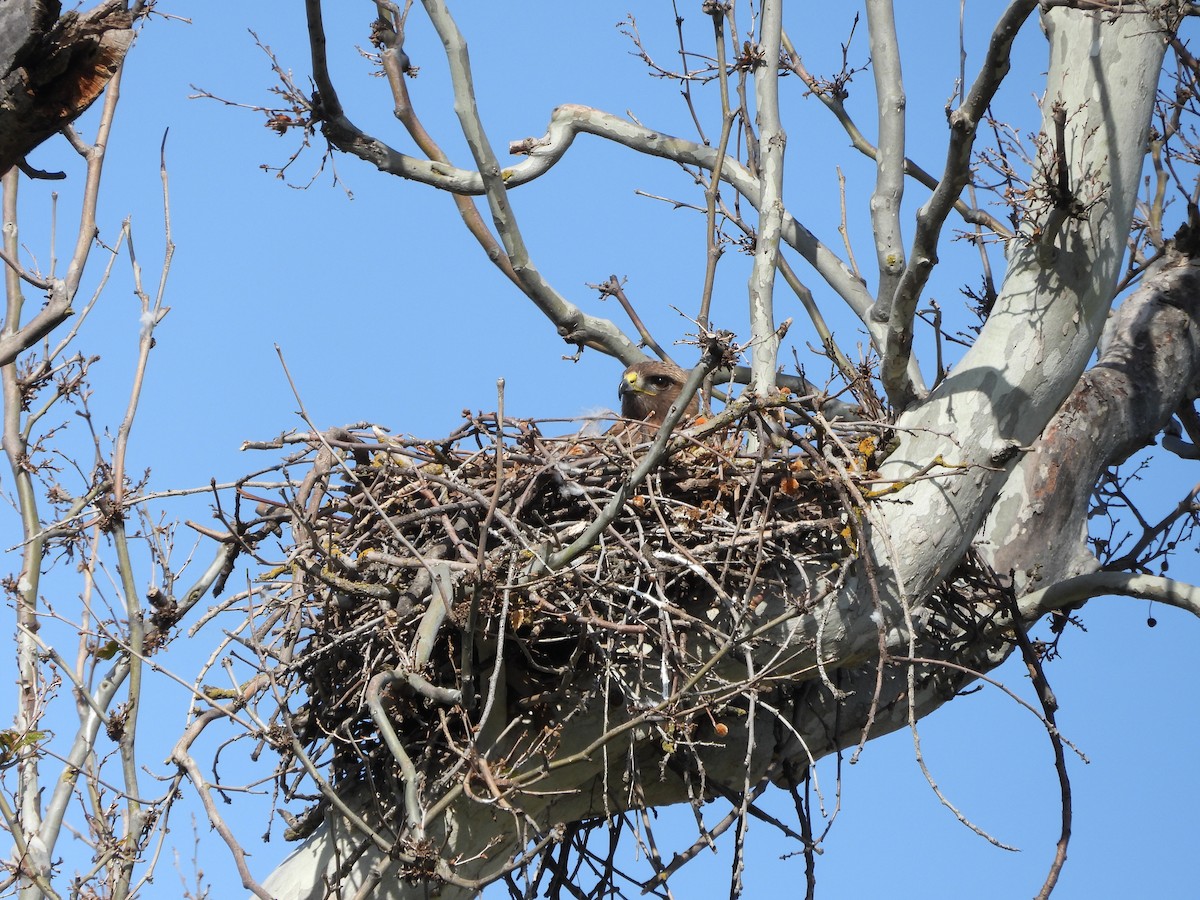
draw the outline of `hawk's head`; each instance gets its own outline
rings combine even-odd
[[[621,413],[625,418],[648,423],[640,429],[644,436],[652,436],[662,423],[671,407],[677,400],[686,379],[686,373],[678,367],[669,363],[654,361],[646,361],[629,366],[623,374],[618,391],[621,402]],[[694,417],[698,412],[698,398],[693,396],[684,412],[684,418]]]

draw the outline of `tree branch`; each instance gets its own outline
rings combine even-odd
[[[1186,583],[1158,576],[1112,572],[1096,572],[1067,579],[1019,598],[1018,605],[1024,621],[1032,621],[1050,612],[1079,604],[1093,598],[1110,595],[1130,596],[1162,603],[1200,616],[1200,587]]]
[[[765,397],[774,390],[779,341],[773,307],[773,291],[784,212],[782,193],[786,137],[779,114],[778,78],[781,32],[782,0],[763,0],[760,30],[761,61],[754,74],[755,95],[760,136],[759,151],[759,225],[749,286],[749,296],[752,349],[752,390]]]
[[[845,108],[843,95],[831,89],[816,78],[805,68],[798,53],[785,31],[783,35],[783,46],[787,53],[786,64],[805,84],[810,92],[815,96],[830,110],[846,132],[852,147],[872,160],[879,160],[879,150],[866,139]],[[1012,232],[1000,221],[985,210],[969,205],[960,198],[953,206],[965,222],[987,229],[1006,239],[1012,237]],[[903,161],[904,173],[932,191],[938,187],[938,179],[912,160],[906,156]]]
[[[882,301],[889,308],[904,267],[903,241],[899,218],[904,189],[905,111],[906,101],[892,0],[866,0],[871,54],[871,64],[876,88],[879,136],[876,185],[870,204],[879,274],[876,309]]]
[[[512,187],[516,178],[526,182],[546,172],[563,157],[578,134],[590,134],[648,155],[712,171],[720,165],[720,178],[729,184],[755,208],[761,210],[761,184],[756,176],[730,156],[719,154],[717,149],[665,134],[585,106],[565,104],[554,109],[545,136],[513,143],[510,151],[530,154],[529,161],[505,171],[512,174],[505,183]],[[825,245],[785,210],[780,227],[781,238],[800,254],[870,328],[868,313],[873,300],[862,281]],[[882,347],[883,329],[877,326],[878,347]]]
[[[450,160],[419,120],[413,107],[406,82],[405,62],[407,58],[403,50],[403,27],[399,15],[394,15],[391,27],[377,26],[376,34],[381,47],[381,62],[395,101],[394,113],[421,150],[433,161],[450,165]],[[466,195],[455,193],[451,196],[469,232],[475,237],[490,260],[517,286],[522,284],[513,269],[509,259],[485,225],[472,199]]]
[[[533,264],[507,199],[508,173],[502,171],[482,127],[476,107],[467,46],[445,5],[435,0],[425,3],[426,11],[442,39],[454,87],[456,113],[479,170],[473,172],[451,169],[441,162],[419,163],[359,131],[346,117],[331,78],[325,54],[325,38],[320,0],[306,0],[314,80],[318,88],[313,104],[327,138],[336,147],[359,156],[383,171],[459,193],[486,193],[494,221],[520,288],[554,324],[565,342],[578,346],[591,346],[630,364],[646,359],[638,347],[611,321],[587,315],[552,288]]]
[[[1037,0],[1015,0],[1000,19],[993,33],[983,65],[963,104],[949,116],[950,137],[945,168],[937,188],[917,213],[917,227],[909,260],[897,285],[894,295],[881,292],[870,317],[875,321],[888,323],[886,347],[881,368],[881,377],[890,400],[900,411],[923,396],[923,390],[911,381],[909,374],[913,335],[912,328],[919,297],[937,261],[937,246],[944,223],[970,178],[971,153],[978,124],[1008,71],[1012,44],[1025,21],[1037,6]]]

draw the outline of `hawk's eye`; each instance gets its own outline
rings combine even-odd
[[[672,379],[663,375],[653,375],[647,379],[651,386],[657,389],[662,389],[667,387],[672,383]]]

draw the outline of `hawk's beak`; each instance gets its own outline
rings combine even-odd
[[[618,399],[623,398],[627,392],[648,393],[639,385],[638,373],[632,371],[624,374],[618,389]]]

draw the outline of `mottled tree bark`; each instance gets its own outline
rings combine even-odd
[[[0,5],[0,174],[17,165],[37,146],[75,120],[98,98],[130,48],[133,37],[131,16],[123,1],[109,0],[86,12],[70,12],[60,16],[61,5],[53,0],[10,0]]]

